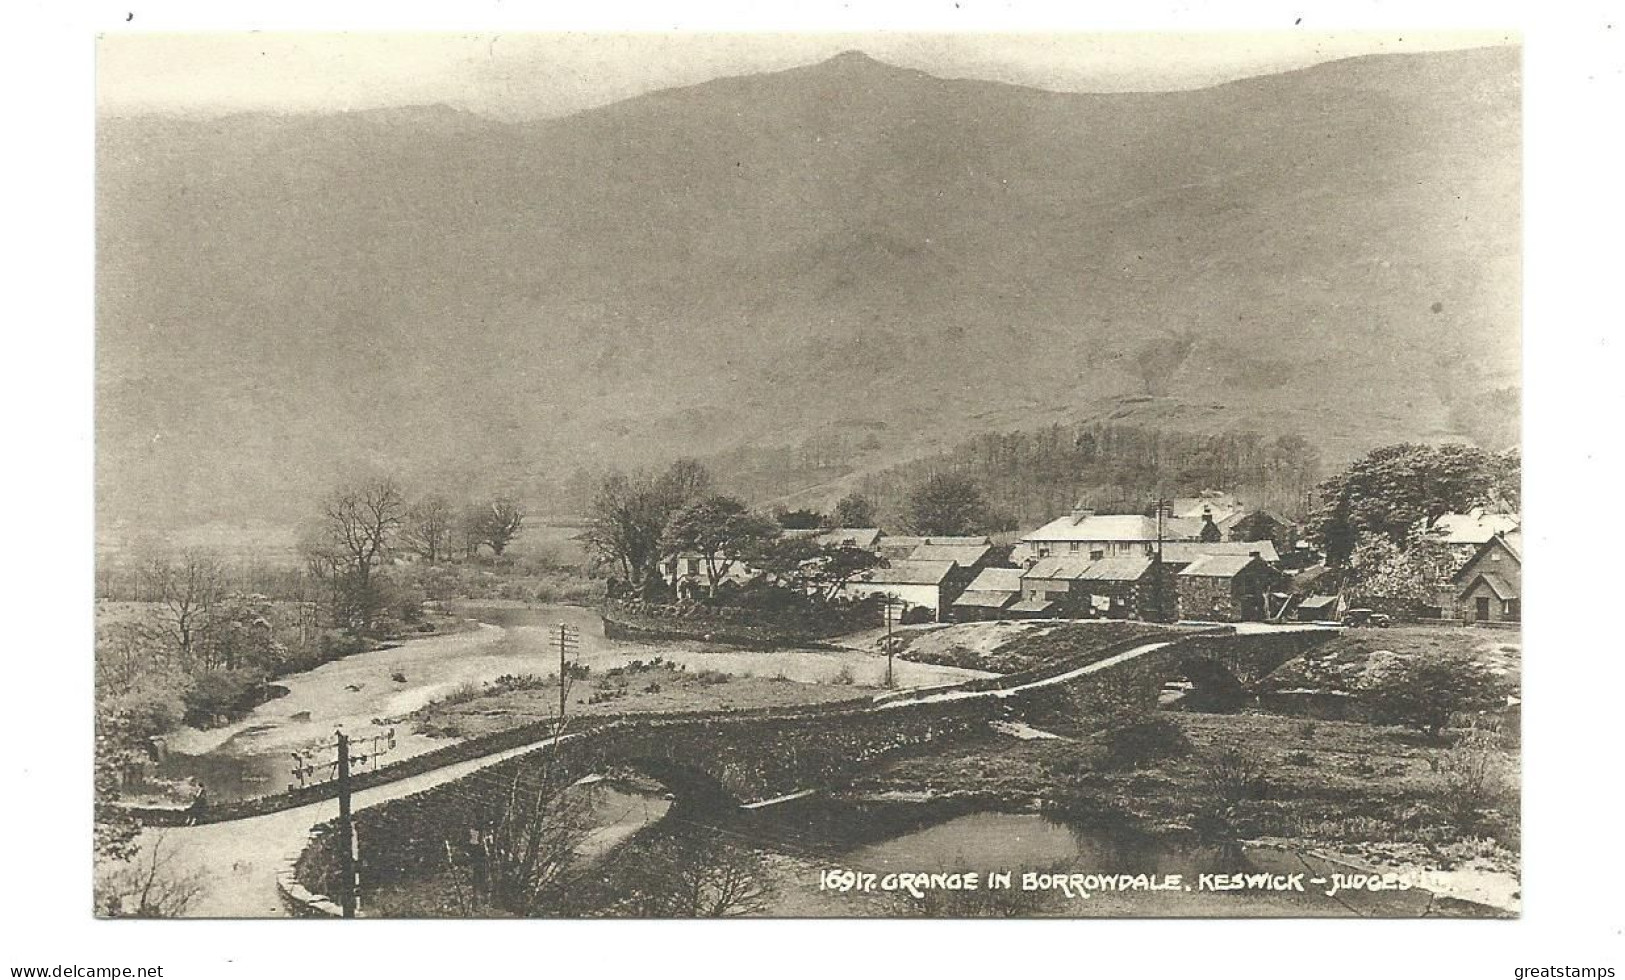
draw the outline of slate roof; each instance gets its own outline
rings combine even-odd
[[[1189,542],[1183,541],[1165,542],[1163,546],[1163,558],[1165,562],[1175,563],[1192,562],[1202,556],[1233,556],[1245,558],[1256,550],[1262,560],[1273,563],[1279,560],[1279,555],[1273,543],[1267,540],[1254,542]]]
[[[1018,597],[1019,593],[1000,590],[968,590],[952,603],[956,606],[1001,609],[1012,602]]]
[[[928,561],[904,561],[892,561],[889,566],[871,570],[862,577],[852,581],[856,583],[905,585],[940,585],[943,580],[956,566],[954,562]]]
[[[1093,562],[1077,577],[1089,581],[1138,581],[1153,567],[1154,561],[1148,557],[1130,556],[1122,556],[1101,559]]]
[[[1173,498],[1170,502],[1171,513],[1177,518],[1192,518],[1200,522],[1204,507],[1209,508],[1216,522],[1242,510],[1242,503],[1234,497],[1227,494],[1215,494],[1217,495],[1186,498]]]
[[[1202,555],[1192,562],[1178,573],[1182,576],[1193,576],[1227,578],[1233,577],[1254,562],[1260,560],[1248,555]]]
[[[1479,573],[1461,591],[1462,596],[1475,588],[1479,581],[1482,581],[1502,600],[1519,598],[1518,590],[1514,589],[1501,577],[1492,573]]]
[[[945,561],[953,561],[964,567],[970,567],[986,560],[993,548],[988,544],[944,544],[933,538],[918,546],[907,555],[908,560]]]
[[[1026,570],[1022,576],[1022,580],[1069,580],[1081,578],[1091,562],[1090,558],[1075,556],[1053,556],[1040,559]]]
[[[882,535],[878,542],[878,549],[883,557],[892,560],[905,560],[910,558],[915,550],[925,545],[958,547],[987,546],[992,543],[988,536],[930,536],[908,535]]]
[[[1442,515],[1434,521],[1432,531],[1437,538],[1447,544],[1481,545],[1489,541],[1495,534],[1511,532],[1521,527],[1521,515],[1506,513],[1487,513],[1474,511],[1466,514],[1451,513]]]
[[[827,547],[851,546],[865,550],[873,550],[883,535],[879,528],[843,528],[823,530],[813,537],[816,542]]]
[[[1141,515],[1120,514],[1112,515],[1066,516],[1053,521],[1022,537],[1027,542],[1069,541],[1131,542],[1140,541],[1155,541],[1158,535],[1157,518]],[[1163,536],[1165,540],[1179,540],[1193,538],[1200,533],[1202,521],[1198,519],[1167,518],[1163,522]]]
[[[1010,607],[1011,612],[1030,612],[1039,613],[1048,611],[1053,608],[1054,602],[1035,598],[1023,600]]]
[[[984,568],[968,586],[966,591],[985,591],[1020,592],[1023,570],[1018,568],[995,568]]]
[[[1516,563],[1521,566],[1522,556],[1522,539],[1521,530],[1516,530],[1497,537],[1493,537],[1478,548],[1470,559],[1462,565],[1452,577],[1453,580],[1462,581],[1469,571],[1478,567],[1479,560],[1491,549],[1498,545],[1503,546],[1511,555]]]

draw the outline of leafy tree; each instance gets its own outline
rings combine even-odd
[[[882,564],[881,558],[872,552],[851,546],[823,547],[812,563],[810,581],[820,589],[819,594],[826,600],[833,599],[845,584],[865,572]]]
[[[245,668],[267,676],[276,670],[288,652],[276,637],[273,623],[274,611],[268,597],[253,595],[230,595],[218,604],[210,628],[209,644],[214,653],[213,661],[228,670]]]
[[[1425,605],[1437,604],[1440,589],[1457,569],[1459,562],[1447,546],[1425,533],[1418,531],[1412,534],[1403,549],[1384,536],[1364,536],[1348,558],[1344,590],[1352,599],[1363,600],[1381,598]]]
[[[762,551],[778,536],[779,528],[771,519],[751,512],[741,500],[714,494],[691,503],[678,512],[669,525],[664,540],[664,549],[668,552],[694,552],[704,560],[708,583],[713,592],[736,562],[750,558]]]
[[[1463,652],[1394,659],[1371,670],[1361,685],[1360,694],[1376,718],[1385,723],[1406,725],[1436,739],[1456,714],[1486,709],[1499,703],[1500,684],[1488,668]]]
[[[139,758],[138,753],[126,743],[110,734],[100,734],[97,738],[94,766],[94,854],[100,861],[124,861],[133,856],[137,850],[141,824],[124,809],[115,805],[121,787],[123,770]]]
[[[808,509],[781,511],[775,514],[775,519],[781,528],[788,530],[806,530],[819,528],[825,520],[825,515],[816,511]]]
[[[854,493],[846,496],[836,503],[834,514],[834,526],[859,528],[875,526],[876,518],[875,506],[872,500],[862,494]]]
[[[182,695],[186,722],[195,728],[210,728],[217,717],[228,717],[252,707],[264,682],[262,675],[250,671],[218,669],[204,672],[193,678],[192,686]]]
[[[1492,478],[1492,504],[1510,511],[1521,511],[1521,451],[1517,448],[1511,448],[1494,455],[1490,463]]]
[[[808,536],[780,536],[758,549],[751,559],[751,564],[775,580],[798,591],[805,592],[812,589],[816,562],[828,550]]]
[[[667,526],[675,513],[707,492],[711,482],[704,468],[691,460],[680,460],[658,477],[612,473],[600,482],[590,508],[586,540],[600,561],[615,565],[627,581],[635,586],[653,576],[662,555],[661,544]]]
[[[1516,494],[1516,464],[1473,447],[1455,444],[1436,446],[1401,444],[1374,449],[1343,472],[1322,483],[1319,490],[1320,505],[1310,519],[1311,536],[1323,544],[1329,564],[1341,564],[1348,559],[1362,535],[1384,535],[1396,545],[1404,547],[1416,529],[1426,527],[1443,514],[1494,503],[1497,498]]]
[[[915,488],[908,496],[905,523],[913,533],[921,535],[966,535],[987,532],[993,524],[991,510],[979,486],[968,478],[953,474],[936,474]]]

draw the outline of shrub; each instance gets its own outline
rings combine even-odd
[[[156,684],[138,686],[120,694],[103,699],[99,704],[98,719],[105,719],[110,734],[115,734],[142,741],[169,731],[177,726],[183,718],[186,708],[181,697],[174,691]]]
[[[442,705],[454,705],[468,702],[484,696],[486,692],[486,688],[476,682],[466,681],[459,685],[437,702]]]
[[[1294,726],[1294,730],[1297,737],[1303,740],[1313,740],[1319,729],[1319,724],[1317,721],[1309,720],[1300,722]]]
[[[1378,721],[1412,727],[1435,739],[1457,714],[1485,709],[1498,703],[1499,683],[1484,665],[1478,663],[1468,654],[1448,654],[1439,656],[1416,657],[1393,661],[1367,677],[1362,685],[1362,698]]]
[[[1316,759],[1314,755],[1306,751],[1301,750],[1297,750],[1287,754],[1283,758],[1284,764],[1299,766],[1309,766],[1316,764]]]
[[[732,680],[732,676],[724,672],[710,669],[703,669],[695,672],[691,675],[699,684],[706,686],[711,686],[725,684]]]
[[[932,611],[922,606],[911,606],[903,612],[899,620],[902,625],[915,625],[931,623],[934,619]]]
[[[1155,760],[1184,755],[1189,749],[1189,743],[1179,726],[1167,718],[1154,714],[1146,714],[1138,717],[1124,718],[1102,736],[1101,741],[1106,750],[1103,765],[1109,768],[1134,768]]]
[[[1262,757],[1249,749],[1237,746],[1205,752],[1202,762],[1202,774],[1204,782],[1218,802],[1232,806],[1243,801],[1262,799],[1267,795],[1268,787],[1267,777],[1268,765]]]
[[[848,686],[855,684],[855,678],[849,665],[843,664],[833,677],[831,683],[835,685]]]
[[[1507,826],[1515,822],[1518,809],[1516,778],[1494,735],[1487,732],[1474,732],[1465,736],[1454,746],[1429,760],[1435,772],[1434,803],[1454,827],[1465,833],[1474,833],[1491,826]]]
[[[259,690],[263,689],[263,679],[245,671],[213,670],[196,675],[191,686],[182,696],[187,723],[200,728],[210,727],[218,717],[229,717],[253,707]]]

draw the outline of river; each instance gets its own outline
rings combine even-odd
[[[410,639],[392,648],[356,654],[276,681],[289,693],[259,706],[232,725],[209,730],[183,729],[167,737],[168,757],[158,773],[167,778],[191,778],[203,784],[212,803],[279,792],[294,784],[291,754],[326,744],[342,728],[367,760],[359,764],[362,771],[449,744],[449,740],[416,734],[410,724],[391,723],[467,684],[482,684],[507,674],[557,674],[558,654],[552,638],[561,622],[578,628],[581,642],[572,659],[595,672],[658,655],[694,670],[709,669],[737,675],[778,676],[804,683],[828,683],[844,670],[859,687],[883,684],[886,658],[858,649],[793,649],[750,651],[696,642],[635,642],[606,639],[596,610],[574,606],[486,606],[471,604],[459,607],[457,613],[478,623],[472,630]],[[895,666],[898,687],[928,687],[989,675],[979,671],[898,661]],[[395,748],[378,755],[371,754],[372,737],[395,729]]]
[[[1014,914],[1094,917],[1416,917],[1424,915],[1497,915],[1495,910],[1440,898],[1419,886],[1381,890],[1333,888],[1356,870],[1317,857],[1275,847],[1193,843],[1069,824],[1042,814],[984,811],[954,813],[917,804],[872,803],[806,798],[751,816],[750,822],[726,821],[720,829],[749,840],[775,857],[763,866],[770,897],[758,914],[779,917]],[[977,894],[938,889],[922,898],[900,889],[887,890],[888,876],[955,872],[979,874]],[[1121,891],[1098,879],[1069,894],[1052,878],[1023,879],[1025,874],[1115,876]],[[867,892],[825,873],[842,871],[871,874]],[[989,890],[990,874],[1009,873],[1010,890]],[[1134,875],[1165,887],[1158,890],[1127,890]]]

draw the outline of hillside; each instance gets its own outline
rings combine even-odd
[[[1518,385],[1520,88],[1515,48],[1359,58],[1192,92],[1086,96],[932,77],[849,53],[817,65],[659,92],[565,118],[506,123],[436,106],[329,115],[103,118],[98,136],[98,518],[152,525],[298,517],[341,471],[380,465],[453,492],[502,485],[545,507],[594,470],[699,454],[749,467],[792,446],[810,484],[935,452],[976,433],[1103,417],[1181,429],[1301,432],[1334,461],[1383,440],[1485,437],[1476,404]],[[758,492],[786,493],[798,477],[779,474]]]

